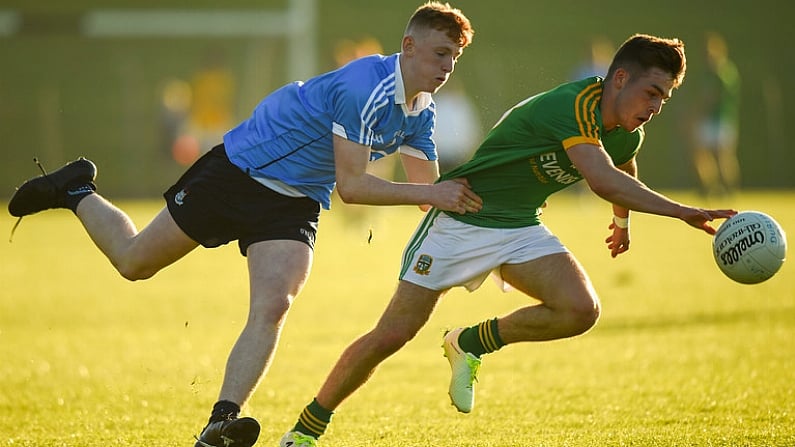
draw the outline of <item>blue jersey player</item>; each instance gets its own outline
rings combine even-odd
[[[474,32],[463,13],[447,4],[428,2],[418,8],[408,21],[399,53],[389,56],[374,55],[358,59],[341,68],[302,82],[291,83],[273,92],[257,106],[250,117],[225,135],[224,140],[192,165],[164,195],[167,206],[140,232],[127,215],[95,192],[96,166],[82,157],[55,171],[29,180],[17,189],[8,206],[10,214],[20,217],[51,208],[72,209],[90,236],[122,276],[130,280],[147,279],[199,246],[214,247],[237,240],[241,253],[247,258],[250,275],[250,308],[248,321],[229,356],[218,400],[195,446],[249,447],[255,443],[261,426],[253,417],[237,417],[264,375],[273,356],[286,312],[308,278],[321,207],[330,208],[330,195],[335,187],[344,202],[377,205],[413,204],[457,213],[476,212],[482,203],[463,180],[434,183],[438,176],[437,156],[432,138],[435,112],[431,95],[445,84],[464,48],[470,43]],[[400,151],[408,182],[398,184],[366,173],[369,161]]]

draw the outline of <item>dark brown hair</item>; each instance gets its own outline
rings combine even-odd
[[[611,77],[618,68],[623,68],[632,73],[641,73],[653,68],[658,68],[670,74],[674,82],[674,88],[679,87],[683,81],[686,70],[686,61],[684,43],[677,38],[667,39],[644,34],[635,34],[625,41],[617,51],[607,73],[607,78]]]

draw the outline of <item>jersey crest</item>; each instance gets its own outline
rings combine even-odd
[[[414,267],[413,271],[419,275],[426,276],[430,274],[430,269],[433,262],[432,256],[425,254],[421,254],[418,259]]]

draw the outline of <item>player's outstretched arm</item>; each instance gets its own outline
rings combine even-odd
[[[692,207],[678,203],[657,192],[652,190],[635,178],[616,168],[605,151],[599,146],[588,144],[580,144],[568,149],[567,154],[575,166],[587,181],[589,186],[597,195],[610,202],[631,210],[664,216],[679,218],[694,227],[702,230],[710,234],[714,234],[716,230],[708,223],[718,218],[727,218],[737,213],[735,210],[708,210]]]

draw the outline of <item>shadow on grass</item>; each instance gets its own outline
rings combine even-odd
[[[602,319],[593,330],[604,333],[652,330],[680,330],[685,327],[702,326],[720,326],[741,324],[760,325],[771,327],[775,325],[795,325],[795,307],[784,307],[783,308],[773,309],[766,308],[762,309],[729,312],[697,313],[690,315],[667,315],[656,317]]]

